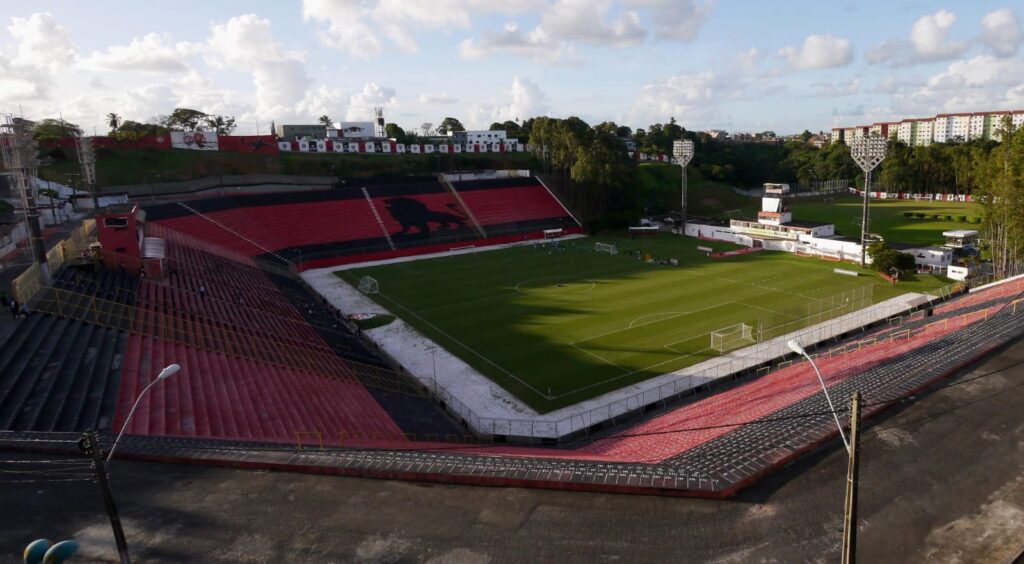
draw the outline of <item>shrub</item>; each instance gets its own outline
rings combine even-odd
[[[901,213],[904,217],[911,218],[915,217],[916,214],[913,212],[909,211],[905,211]]]
[[[915,211],[914,216],[919,219],[924,219],[926,216],[927,215],[921,212],[916,212]]]
[[[959,222],[965,222],[967,221],[967,217],[963,215],[957,215],[956,217],[955,215],[955,220]]]

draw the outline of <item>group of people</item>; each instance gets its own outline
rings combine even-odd
[[[28,318],[31,311],[28,304],[20,304],[15,298],[8,298],[6,292],[0,292],[0,301],[6,305],[10,311],[13,318],[17,319],[22,318]]]

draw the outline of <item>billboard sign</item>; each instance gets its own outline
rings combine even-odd
[[[218,139],[215,132],[193,131],[194,132],[170,131],[172,148],[180,149],[218,151]]]

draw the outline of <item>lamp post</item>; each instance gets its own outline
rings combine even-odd
[[[797,340],[793,339],[787,342],[788,347],[794,352],[805,357],[811,365],[815,371],[848,453],[848,469],[844,510],[844,524],[842,548],[842,564],[853,564],[855,560],[855,552],[857,528],[857,488],[859,477],[859,458],[858,454],[859,436],[860,392],[854,391],[851,400],[850,431],[850,437],[848,442],[817,366]]]
[[[113,444],[106,460],[109,462],[112,458],[118,444],[121,438],[125,432],[130,421],[141,400],[154,385],[164,380],[177,373],[180,369],[180,365],[175,363],[167,366],[158,374],[157,378],[144,388],[137,398]]]
[[[694,154],[694,145],[692,140],[686,139],[682,139],[673,141],[673,155],[681,167],[681,211],[680,230],[684,229],[684,225],[687,214],[687,173],[686,175],[687,166],[692,159]],[[680,235],[684,234],[681,230]]]
[[[851,156],[865,174],[865,180],[863,200],[860,243],[861,247],[860,266],[864,267],[866,263],[866,242],[869,222],[868,207],[869,195],[872,171],[885,159],[887,150],[887,140],[877,136],[869,136],[853,139],[850,145]]]
[[[836,411],[830,398],[826,387],[820,372],[814,361],[806,352],[800,343],[795,339],[790,339],[787,344],[791,351],[802,356],[808,360],[815,371],[831,412],[835,420],[841,437],[849,454],[850,446],[839,420]]]

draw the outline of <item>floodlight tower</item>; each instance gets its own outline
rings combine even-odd
[[[83,135],[76,138],[77,149],[81,168],[81,173],[86,189],[90,192],[93,201],[94,211],[99,212],[99,205],[97,191],[95,169],[95,156],[92,145],[92,139]]]
[[[861,251],[860,264],[863,268],[866,264],[866,243],[869,221],[868,207],[871,178],[872,171],[885,159],[887,150],[887,140],[877,136],[855,138],[850,145],[852,158],[865,174],[865,181],[863,198],[861,239],[860,237]]]
[[[692,140],[686,139],[673,141],[673,155],[681,167],[681,219],[680,228],[683,229],[687,214],[687,176],[686,172],[687,166],[692,159],[694,154],[694,145]]]
[[[40,226],[40,212],[36,204],[34,181],[37,175],[37,143],[31,131],[31,122],[8,114],[0,116],[0,154],[3,164],[12,174],[12,193],[19,197],[22,211],[28,230],[34,259],[39,266],[40,283],[47,286],[52,283],[46,257],[46,252]]]

